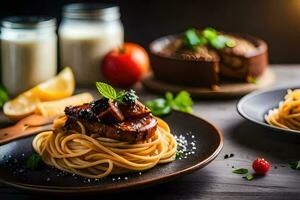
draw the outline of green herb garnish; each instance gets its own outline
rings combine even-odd
[[[138,98],[138,97],[135,92],[135,91],[131,89],[131,90],[123,92],[125,93],[122,99],[123,102],[127,104],[131,104],[135,102]]]
[[[104,97],[111,100],[116,100],[117,98],[117,93],[115,89],[111,86],[105,83],[101,82],[96,82],[96,86],[100,94]]]
[[[232,40],[227,40],[225,43],[226,46],[230,48],[232,48],[236,46],[236,44],[235,40],[231,39]]]
[[[183,42],[187,48],[193,49],[197,46],[205,45],[207,42],[207,40],[203,37],[199,36],[197,32],[194,28],[191,28],[186,31],[185,32],[183,38]]]
[[[217,49],[221,49],[227,47],[233,48],[236,44],[235,40],[229,38],[223,35],[218,34],[216,30],[210,27],[206,28],[205,28],[202,33],[204,37],[208,40],[210,45],[214,48]]]
[[[218,35],[216,30],[210,27],[208,27],[204,29],[202,33],[204,37],[210,41],[211,40],[212,40],[216,39]]]
[[[183,152],[182,151],[178,151],[177,149],[176,154],[176,159],[182,158],[183,156]]]
[[[228,41],[227,37],[220,35],[218,36],[214,39],[210,40],[210,44],[213,48],[218,49],[222,49],[226,47],[226,42]]]
[[[2,108],[4,104],[8,99],[8,95],[5,88],[2,86],[0,86],[0,108]]]
[[[250,174],[247,175],[243,177],[243,178],[249,181],[253,180],[254,178],[254,176]]]
[[[166,100],[167,99],[159,98],[158,99],[154,99],[156,100],[146,102],[145,104],[151,111],[154,115],[158,116],[162,116],[167,114],[171,112],[172,109],[170,105]]]
[[[117,92],[113,87],[108,84],[101,82],[96,82],[96,86],[99,92],[103,97],[108,99],[112,101],[116,101],[120,103],[132,103],[139,98],[138,97],[137,95],[136,95],[134,90],[126,91],[121,91]]]
[[[210,27],[206,27],[201,33],[197,32],[197,30],[193,28],[188,29],[184,34],[183,38],[183,42],[185,46],[191,49],[195,50],[197,46],[200,46],[208,44],[213,48],[216,49],[221,49],[227,47],[232,48],[236,46],[236,44],[235,40],[231,39],[230,38],[220,34],[214,29]]]
[[[165,98],[160,98],[150,101],[149,101],[144,104],[151,110],[154,115],[158,116],[162,116],[170,113],[172,109],[181,111],[183,112],[192,113],[192,109],[191,107],[193,103],[189,93],[186,91],[180,91],[175,98],[171,92],[167,92],[166,91]]]
[[[247,174],[248,173],[248,169],[244,168],[238,168],[240,169],[236,169],[232,171],[233,173],[240,174]]]
[[[32,170],[36,170],[38,168],[39,164],[40,163],[42,159],[40,155],[37,154],[33,154],[29,157],[28,158],[26,163],[26,167]]]
[[[300,161],[294,161],[289,163],[290,168],[296,170],[300,170]]]
[[[192,98],[191,100],[190,94],[186,91],[181,91],[173,100],[171,99],[169,100],[171,103],[173,109],[178,110],[183,112],[192,113],[192,109],[191,107],[193,103]]]

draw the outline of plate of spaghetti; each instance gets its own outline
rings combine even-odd
[[[271,129],[279,131],[282,133],[297,135],[300,135],[300,86],[293,86],[291,87],[277,88],[266,90],[259,91],[251,93],[245,96],[239,101],[237,105],[237,109],[241,116],[255,123]]]
[[[173,110],[170,115],[160,118],[154,116],[149,108],[139,101],[133,90],[116,93],[112,90],[106,90],[100,99],[80,105],[66,107],[63,115],[57,117],[53,122],[51,128],[36,135],[11,142],[0,146],[0,182],[19,188],[32,191],[60,193],[109,192],[132,189],[160,183],[185,174],[190,173],[205,166],[215,158],[221,150],[223,143],[222,134],[210,123],[193,115]],[[30,166],[38,160],[42,162],[34,170],[30,170]],[[101,86],[108,87],[106,84]]]

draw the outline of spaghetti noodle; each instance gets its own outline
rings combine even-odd
[[[271,110],[268,113],[265,117],[266,122],[270,124],[271,125],[282,128],[296,130],[300,130],[300,89],[291,90],[289,89],[286,96],[285,95],[284,101],[279,103],[279,107]]]
[[[77,132],[72,130],[68,130],[58,129],[65,123],[65,116],[55,121],[53,125],[55,129],[54,131],[48,131],[38,134],[34,139],[32,144],[35,151],[42,156],[43,161],[47,164],[62,170],[89,178],[101,178],[111,174],[118,174],[133,171],[140,171],[149,169],[160,163],[167,163],[175,160],[177,145],[176,141],[170,131],[168,124],[157,117],[158,125],[155,134],[150,138],[144,141],[133,144],[108,138],[99,137],[94,135],[88,136],[85,127],[79,122],[77,122],[81,128],[81,132]]]

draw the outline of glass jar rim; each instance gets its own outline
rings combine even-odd
[[[67,18],[76,19],[97,19],[101,20],[108,21],[116,20],[120,18],[119,8],[120,7],[114,4],[94,3],[74,3],[72,4],[68,4],[63,7],[63,17]]]
[[[56,19],[52,17],[44,16],[11,16],[3,19],[2,18],[1,24],[3,28],[20,29],[38,29],[55,27],[56,25]]]

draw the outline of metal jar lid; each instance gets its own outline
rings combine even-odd
[[[12,17],[7,17],[3,19],[1,23],[2,27],[6,28],[17,29],[34,29],[51,28],[51,27],[55,28],[56,24],[56,19],[51,17],[39,16],[10,16]]]
[[[76,3],[74,4],[69,4],[63,7],[63,17],[67,18],[76,19],[96,19],[105,21],[109,21],[116,20],[120,18],[119,7],[113,4],[109,4],[91,3]]]

